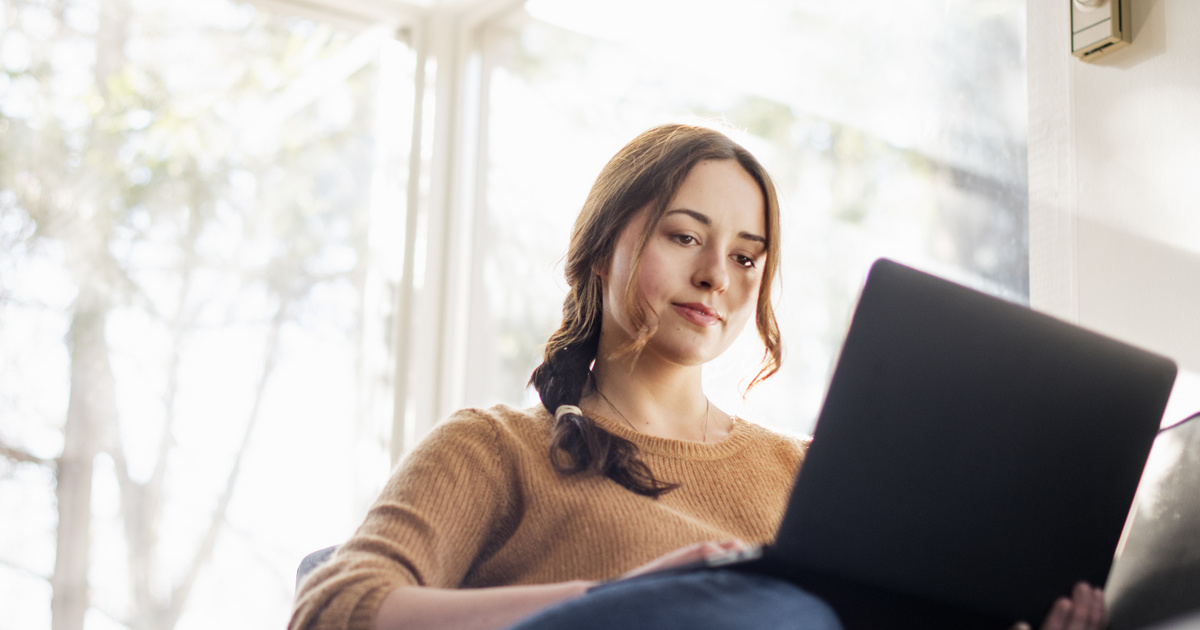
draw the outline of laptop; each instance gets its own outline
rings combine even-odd
[[[1020,619],[1038,625],[1056,598],[1069,593],[1076,581],[1104,584],[1177,371],[1173,361],[1036,312],[882,258],[871,267],[825,398],[810,446],[773,546],[711,560],[710,565],[773,574],[793,581],[827,599],[847,628],[1007,628]]]

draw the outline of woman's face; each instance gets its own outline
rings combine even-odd
[[[649,307],[649,317],[657,319],[657,330],[643,351],[680,365],[700,365],[720,355],[730,346],[755,312],[766,254],[765,201],[759,185],[743,167],[735,160],[710,160],[695,165],[670,202],[663,217],[649,239],[635,278],[631,278],[633,253],[646,221],[645,208],[621,232],[609,268],[601,271],[604,288],[604,315],[601,335],[617,335],[617,347],[625,346],[637,330],[626,309],[625,290],[631,279]]]

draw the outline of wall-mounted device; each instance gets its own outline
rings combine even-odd
[[[1132,29],[1130,13],[1131,0],[1068,0],[1071,4],[1072,53],[1084,61],[1093,61],[1129,45],[1132,40]]]

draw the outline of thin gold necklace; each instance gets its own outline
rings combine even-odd
[[[626,423],[632,430],[638,433],[642,433],[630,421],[600,389],[593,378],[592,383],[595,390],[602,398]],[[710,414],[710,401],[706,396],[706,409],[703,430],[702,442],[707,443],[707,432]]]

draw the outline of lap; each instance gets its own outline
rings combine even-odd
[[[832,610],[821,600],[787,582],[767,577],[725,570],[712,571],[668,572],[608,583],[595,588],[586,595],[546,609],[512,626],[509,630],[547,630],[569,628],[573,630],[598,630],[607,628],[670,630],[730,630],[744,628],[760,628],[764,630],[841,630],[841,626]]]

